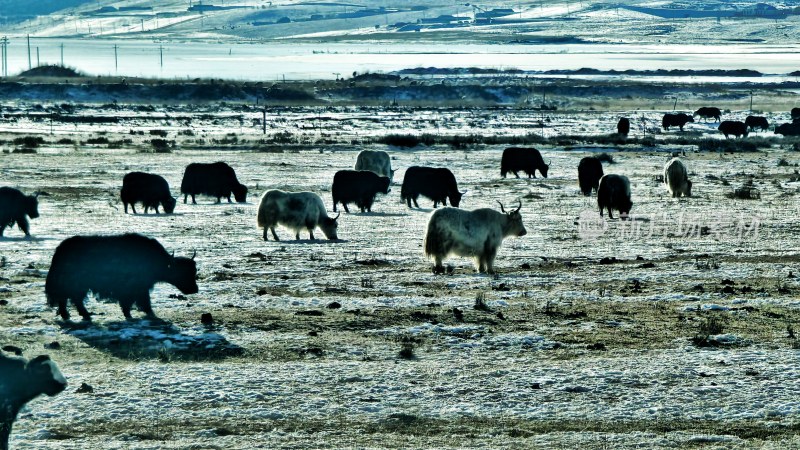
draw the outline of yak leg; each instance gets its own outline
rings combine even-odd
[[[447,202],[446,197],[442,200],[442,205],[445,206],[447,206]]]
[[[611,207],[608,207],[607,210],[608,210],[608,214],[610,219],[614,219],[613,214],[612,216],[612,211]]]
[[[230,195],[227,196],[228,203],[232,203],[232,201]]]
[[[122,299],[120,300],[120,304],[123,314],[127,321],[128,320],[132,320],[131,312],[131,308],[135,300],[133,299],[129,299],[125,298],[127,299]]]
[[[66,321],[67,320],[69,320],[70,316],[67,306],[68,299],[64,298],[58,300],[58,312],[62,319]]]
[[[342,205],[345,211],[349,214],[350,212],[348,208],[347,203],[342,203]],[[335,210],[334,212],[336,212]]]
[[[411,203],[412,199],[410,196],[405,198],[405,202],[407,203],[408,208],[410,208],[412,207]]]
[[[187,202],[188,194],[185,194],[184,197],[184,204],[188,203]]]
[[[25,216],[22,217],[17,219],[17,224],[19,228],[23,231],[26,237],[30,236],[29,226],[29,222]]]
[[[156,317],[152,309],[149,293],[144,293],[136,297],[135,302],[139,310],[146,314],[150,318],[154,318]]]
[[[420,208],[417,202],[418,198],[418,196],[414,196],[416,197],[413,197],[413,201],[416,208]],[[410,204],[409,205],[410,207]]]
[[[216,203],[219,204],[221,203],[221,196],[218,196],[217,199]]]
[[[8,443],[13,424],[13,420],[16,416],[17,412],[14,408],[13,410],[7,411],[13,415],[9,418],[12,420],[4,421],[0,422],[0,449],[5,450],[9,449]],[[4,410],[4,416],[6,413]]]
[[[91,315],[85,307],[83,303],[84,299],[83,298],[79,300],[76,300],[78,301],[73,300],[73,304],[75,305],[78,312],[80,314],[84,321],[91,322]]]
[[[438,202],[439,201],[435,200],[434,199],[433,208],[437,208],[438,206]]]
[[[277,235],[274,227],[270,227],[270,230],[272,234],[275,241],[279,241],[280,240]],[[264,238],[266,240],[267,240],[266,235],[266,229],[265,227]]]
[[[299,231],[296,231],[296,240],[300,240],[300,236]]]
[[[306,223],[306,227],[309,233],[310,239],[311,240],[315,240],[315,238],[313,232],[316,227],[316,224],[314,223]]]
[[[434,274],[443,274],[444,272],[443,261],[443,257],[437,255],[435,256],[434,257],[434,262],[435,264],[433,270]]]
[[[128,203],[123,202],[124,210],[125,214],[129,213],[128,212]]]
[[[157,203],[154,208],[155,209],[155,213],[158,214],[159,214],[159,207]]]
[[[8,224],[0,224],[0,236],[3,236],[4,231],[7,225]]]
[[[513,171],[514,174],[516,178],[520,178],[517,171]]]
[[[194,204],[198,204],[196,202],[195,194],[191,194],[192,199],[192,203]]]

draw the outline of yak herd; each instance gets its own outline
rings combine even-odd
[[[171,255],[157,240],[131,233],[116,236],[75,236],[62,241],[55,250],[45,284],[46,301],[66,321],[70,317],[67,306],[71,301],[84,321],[91,321],[91,315],[83,303],[88,293],[119,302],[126,319],[130,319],[133,304],[149,317],[155,317],[150,302],[150,292],[157,281],[169,283],[185,294],[198,293],[195,259]],[[515,209],[507,210],[498,200],[500,211],[485,207],[470,211],[458,208],[465,192],[459,191],[455,175],[447,168],[413,166],[406,169],[400,196],[410,209],[421,195],[432,200],[436,211],[430,216],[423,242],[423,253],[434,262],[434,273],[444,273],[443,260],[451,255],[474,258],[476,271],[494,274],[494,262],[503,238],[527,234],[521,215],[521,200]],[[11,429],[18,412],[25,403],[42,394],[53,396],[66,389],[66,380],[46,354],[26,361],[19,350],[13,358],[0,353],[0,450],[6,450]],[[269,190],[261,198],[257,213],[257,226],[263,229],[263,239],[279,240],[275,227],[280,224],[294,231],[297,240],[302,230],[307,230],[310,239],[315,239],[313,232],[318,226],[329,240],[337,240],[338,215],[329,218],[322,200],[317,193]],[[394,172],[387,152],[366,150],[359,153],[353,170],[339,170],[334,176],[331,191],[334,213],[340,203],[349,214],[348,204],[355,204],[362,212],[371,212],[377,193],[389,194]],[[595,190],[600,215],[607,211],[610,218],[614,209],[625,219],[632,207],[630,182],[626,176],[605,173],[598,157],[584,157],[578,165],[578,182],[581,192],[588,197]],[[210,164],[192,163],[186,167],[180,186],[186,204],[190,195],[194,204],[196,195],[206,195],[221,200],[245,202],[249,189],[238,181],[234,169],[222,161]],[[120,197],[126,213],[139,202],[145,211],[173,213],[177,202],[163,176],[132,171],[123,177]],[[38,194],[28,195],[10,187],[0,187],[0,235],[15,224],[30,237],[28,218],[38,218]],[[504,150],[500,163],[500,173],[503,178],[510,172],[518,178],[521,171],[534,179],[536,170],[546,179],[550,166],[535,148],[511,147]],[[692,185],[686,167],[679,158],[673,158],[664,167],[664,183],[672,197],[691,196]],[[718,129],[726,136],[747,136],[749,129],[768,129],[769,124],[765,117],[750,116],[744,121],[721,121]],[[662,128],[677,127],[681,129],[696,116],[720,121],[723,113],[717,108],[704,107],[692,114],[664,114]],[[791,110],[793,122],[777,126],[775,134],[800,135],[800,107]],[[622,117],[617,124],[618,133],[628,135],[631,120]]]
[[[665,113],[662,118],[662,128],[667,131],[672,127],[678,127],[682,132],[687,123],[694,122],[694,117],[700,117],[707,120],[713,118],[715,122],[720,122],[718,129],[726,138],[730,136],[741,137],[747,137],[750,132],[759,129],[766,132],[769,128],[769,123],[766,117],[749,115],[744,122],[735,120],[721,121],[722,111],[715,107],[701,107],[691,115],[683,113]],[[790,111],[792,122],[778,125],[773,132],[785,136],[800,136],[800,108],[794,108]],[[619,121],[617,127],[619,134],[628,135],[630,128],[630,119],[622,117]]]

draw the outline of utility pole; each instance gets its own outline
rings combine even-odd
[[[64,45],[62,42],[60,45],[61,67],[64,67]]]
[[[753,91],[750,91],[750,111],[752,114],[753,108]]]
[[[36,50],[37,67],[41,66],[40,65],[40,57],[39,48],[37,45]]]
[[[160,58],[160,65],[162,69],[163,67],[163,46],[161,45],[159,46]]]
[[[30,36],[28,33],[27,38],[27,42],[28,60],[29,70],[32,69],[31,52],[30,40]]]
[[[118,70],[118,45],[115,44],[113,48],[114,48],[115,70],[115,74]]]
[[[0,40],[0,45],[2,49],[2,75],[7,78],[8,75],[8,45],[9,41],[7,37],[3,36]]]

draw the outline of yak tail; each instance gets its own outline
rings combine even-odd
[[[433,223],[429,223],[423,243],[424,253],[426,257],[431,257],[437,255],[441,255],[443,252],[441,238],[442,240],[441,232],[434,221]]]
[[[257,227],[259,228],[263,228],[267,222],[266,212],[266,208],[262,205],[260,203],[259,208],[257,214]]]

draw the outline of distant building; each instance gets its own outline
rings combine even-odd
[[[510,8],[496,8],[489,11],[485,11],[476,13],[475,16],[476,19],[491,19],[497,17],[507,16],[515,14],[514,10]]]

